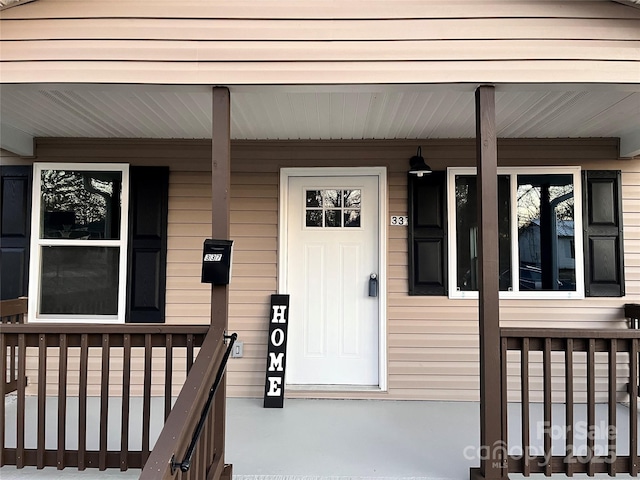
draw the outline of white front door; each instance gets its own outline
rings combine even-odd
[[[287,233],[287,288],[290,295],[290,307],[287,369],[287,383],[291,385],[345,385],[374,386],[379,384],[379,296],[369,296],[370,275],[378,275],[379,257],[379,176],[288,176]]]

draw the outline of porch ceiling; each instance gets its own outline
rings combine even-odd
[[[430,86],[408,86],[258,87],[232,87],[232,139],[410,139],[433,138],[471,138],[475,135],[474,86],[464,85]],[[211,138],[211,87],[128,85],[40,85],[1,85],[0,90],[1,147],[20,154],[31,155],[34,137],[143,138]],[[512,138],[597,137],[621,137],[621,157],[640,156],[640,86],[603,87],[599,86],[519,85],[497,87],[496,97],[498,137]]]

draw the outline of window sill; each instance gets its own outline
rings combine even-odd
[[[29,316],[26,323],[57,324],[95,324],[93,325],[102,324],[125,324],[124,319],[113,316],[98,316],[100,315],[77,317],[75,318],[71,315],[48,315],[44,316]]]
[[[564,291],[560,292],[537,292],[500,292],[499,297],[500,300],[575,300],[581,300],[585,298],[584,292],[568,292]],[[477,300],[479,296],[478,292],[472,292],[457,292],[449,295],[448,299],[473,299]]]

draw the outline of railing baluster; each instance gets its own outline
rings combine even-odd
[[[66,413],[67,399],[67,380],[68,358],[68,351],[67,338],[66,334],[59,334],[59,357],[58,380],[58,416],[57,423],[58,427],[57,454],[57,469],[65,469],[66,436],[66,423],[67,417]]]
[[[216,454],[221,453],[224,445],[225,437],[224,439],[225,429],[226,402],[224,397],[226,390],[226,369],[221,380],[221,387],[217,393],[215,399],[215,409],[214,413],[215,417],[215,422],[218,427],[216,432],[214,432],[214,443],[213,447]],[[502,473],[506,475],[506,471]]]
[[[46,338],[44,334],[40,334],[38,341],[38,388],[37,403],[38,401],[37,414],[38,423],[37,432],[37,468],[40,469],[44,468],[45,464],[44,454],[45,450],[45,433],[46,419],[46,367],[47,363],[46,358],[47,351],[46,342]]]
[[[566,437],[565,442],[566,455],[565,460],[565,472],[567,476],[572,477],[574,472],[574,465],[575,461],[574,452],[574,394],[573,371],[573,339],[566,339],[565,364],[565,393],[566,397],[565,402]]]
[[[591,338],[588,340],[587,363],[587,447],[587,457],[588,461],[587,468],[587,474],[592,477],[595,473],[595,464],[594,460],[595,456],[595,407],[595,339]]]
[[[205,422],[203,434],[201,438],[201,442],[203,443],[202,461],[204,468],[209,468],[212,463],[210,459],[215,447],[213,442],[211,438],[211,430],[210,432],[211,424],[211,417],[214,416],[214,410],[212,410],[207,418]]]
[[[210,466],[209,458],[210,454],[213,449],[212,443],[210,439],[210,426],[213,409],[206,419],[204,425],[204,429],[200,441],[203,445],[202,463],[206,466]]]
[[[108,334],[102,334],[102,355],[101,378],[100,418],[100,430],[99,453],[99,470],[104,471],[107,467],[106,461],[107,455],[108,410],[109,396],[109,378],[110,356],[110,343]]]
[[[219,454],[219,451],[222,447],[216,443],[216,433],[217,435],[216,428],[217,416],[211,415],[210,422],[210,439],[212,447],[210,453],[210,459],[209,464],[212,464]]]
[[[521,420],[522,424],[521,432],[522,436],[522,443],[523,475],[530,476],[530,420],[529,397],[529,338],[523,338],[521,352],[521,404],[522,416]]]
[[[165,387],[164,410],[164,419],[167,419],[172,407],[171,403],[172,401],[172,384],[173,362],[173,337],[170,333],[166,335],[165,350]]]
[[[17,352],[18,348],[15,344],[11,348],[11,355],[10,359],[11,367],[11,373],[9,373],[13,375],[12,381],[16,381],[17,383],[18,377],[17,360],[18,356]]]
[[[130,400],[131,374],[131,339],[129,334],[124,334],[123,341],[123,373],[122,409],[121,432],[120,470],[124,471],[128,469],[129,441]]]
[[[501,341],[501,379],[502,377],[501,386],[501,397],[503,421],[502,424],[502,440],[504,448],[502,461],[505,468],[504,475],[508,473],[508,433],[508,423],[506,420],[508,417],[508,392],[507,351],[508,353],[507,344],[507,339],[504,337]],[[213,431],[213,422],[212,424],[212,433]],[[214,461],[212,457],[210,461]]]
[[[608,382],[608,433],[608,468],[610,476],[616,476],[616,430],[617,426],[616,421],[616,416],[617,400],[616,396],[617,374],[617,343],[616,339],[610,339],[610,346],[608,364],[609,369]]]
[[[629,341],[631,346],[629,356],[630,373],[629,374],[630,393],[629,410],[629,423],[630,467],[629,469],[632,476],[638,476],[638,414],[637,410],[638,404],[638,340],[634,338]]]
[[[144,464],[149,456],[150,448],[150,413],[151,391],[152,369],[152,353],[151,334],[145,334],[145,358],[144,363],[145,367],[144,376],[143,399],[143,417],[142,446],[142,463]]]
[[[16,358],[17,348],[14,344],[10,348],[10,356],[9,361],[10,365],[10,369],[8,373],[9,378],[9,382],[17,382],[18,378],[17,367],[16,363],[17,359]]]
[[[206,474],[206,467],[205,462],[206,458],[205,451],[206,443],[202,437],[201,437],[198,442],[195,465],[196,467],[195,473],[194,471],[195,478],[203,478]]]
[[[188,336],[187,334],[186,361],[186,372],[188,376],[188,374],[193,364],[194,360],[194,348],[193,335],[189,334]]]
[[[16,464],[17,468],[23,468],[25,465],[25,401],[26,379],[26,343],[24,334],[18,334],[18,368],[17,391],[17,435]]]
[[[79,370],[79,411],[78,434],[78,470],[86,470],[86,434],[87,412],[87,393],[88,347],[88,338],[87,334],[81,334],[81,341],[80,359]]]
[[[551,339],[546,337],[544,341],[543,362],[543,391],[544,400],[543,404],[544,428],[544,457],[550,460],[545,463],[544,472],[545,476],[551,476],[552,472],[552,439],[551,435],[553,426],[552,421],[552,410],[551,355]]]
[[[2,372],[2,382],[0,382],[0,396],[2,399],[0,403],[0,468],[5,465],[5,434],[4,434],[6,426],[5,413],[5,396],[7,393],[7,356],[8,352],[7,343],[7,336],[2,332],[0,332],[0,372]],[[13,376],[13,370],[11,370],[10,375]]]
[[[36,461],[38,470],[44,468],[45,464],[44,454],[45,450],[45,438],[46,434],[45,430],[46,422],[46,367],[47,363],[46,358],[47,355],[46,338],[44,334],[40,334],[38,340],[38,370],[37,419],[38,423],[37,432],[37,448]]]

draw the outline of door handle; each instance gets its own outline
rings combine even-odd
[[[373,272],[370,276],[369,281],[369,297],[377,297],[378,295],[378,279],[376,274],[374,273]]]

